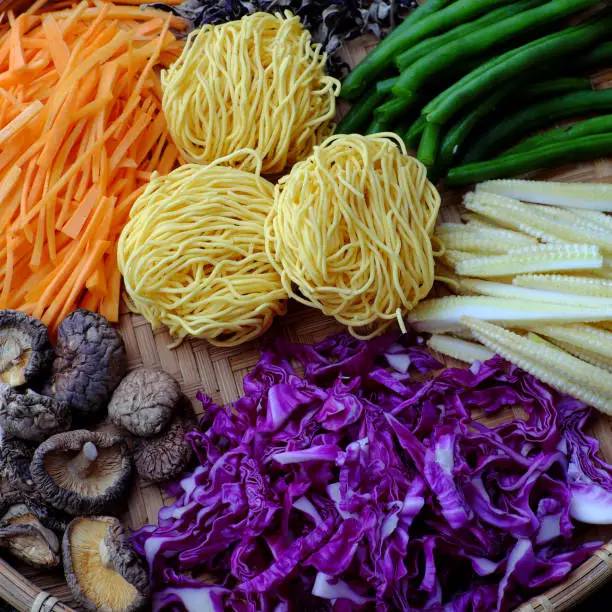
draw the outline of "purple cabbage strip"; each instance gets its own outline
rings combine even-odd
[[[265,348],[258,364],[244,380],[244,396],[230,406],[219,406],[201,394],[205,414],[199,429],[187,434],[201,465],[168,489],[178,499],[159,513],[158,526],[147,526],[134,534],[134,545],[148,562],[154,593],[154,610],[230,610],[238,612],[308,610],[343,612],[362,610],[435,610],[440,611],[507,610],[562,579],[602,544],[598,542],[581,543],[582,522],[612,523],[612,467],[598,456],[598,443],[583,431],[591,410],[581,402],[562,395],[498,357],[468,369],[445,369],[407,335],[398,340],[388,335],[365,343],[339,333],[314,346],[295,345],[281,339]],[[470,415],[493,415],[510,405],[520,405],[527,416],[489,428]],[[290,364],[297,361],[305,372],[302,378]]]

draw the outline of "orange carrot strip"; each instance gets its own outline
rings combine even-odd
[[[159,113],[148,127],[144,136],[139,142],[139,149],[135,157],[136,162],[140,165],[152,149],[159,138],[166,130],[166,121],[163,113]]]
[[[107,265],[106,269],[107,277],[107,293],[103,298],[100,305],[100,313],[110,321],[115,323],[119,321],[120,285],[121,287],[121,274],[117,265],[116,249],[112,248],[107,258]]]
[[[63,73],[67,67],[70,56],[70,51],[64,39],[59,26],[53,15],[47,13],[42,20],[42,27],[44,31],[49,50],[54,64],[59,74]]]
[[[9,11],[8,14],[11,25],[11,34],[12,38],[11,43],[11,53],[9,63],[10,69],[22,68],[26,64],[21,43],[23,20],[19,17],[13,20],[11,19],[12,15],[12,11]]]
[[[4,281],[0,298],[0,308],[6,308],[10,291],[13,276],[14,256],[14,245],[15,239],[13,235],[9,233],[7,237],[7,249],[5,264],[5,270]]]
[[[92,311],[98,311],[100,303],[100,298],[89,291],[87,291],[79,306],[84,309]]]
[[[44,108],[43,104],[37,100],[31,104],[16,117],[10,123],[0,130],[0,144],[3,143],[13,136],[14,136],[32,119]]]
[[[111,243],[107,241],[96,240],[93,244],[89,253],[82,265],[78,270],[78,274],[72,283],[65,286],[69,289],[68,295],[60,297],[49,307],[43,316],[42,321],[49,326],[52,322],[59,322],[63,320],[72,309],[83,291],[85,287],[86,279],[91,275],[92,271],[102,258]]]
[[[178,150],[174,143],[169,142],[165,149],[157,169],[161,175],[165,175],[169,173],[177,164],[178,158]]]
[[[57,153],[66,137],[66,133],[72,124],[73,120],[73,112],[76,106],[76,99],[79,89],[75,88],[64,101],[57,114],[51,124],[48,120],[44,130],[48,132],[47,140],[43,149],[37,160],[37,164],[40,168],[49,169]]]
[[[116,225],[122,226],[126,221],[133,204],[136,200],[144,191],[146,187],[145,183],[122,200],[115,210]]]
[[[87,280],[85,285],[88,290],[102,299],[106,295],[107,289],[106,282],[105,267],[103,262],[99,262],[93,272]]]
[[[24,110],[28,107],[17,99],[11,94],[6,90],[0,87],[0,95],[11,104],[16,107],[20,110]]]
[[[92,186],[75,211],[68,221],[63,227],[61,231],[65,234],[74,239],[78,236],[99,199],[100,195],[100,189],[96,186]]]
[[[115,207],[117,199],[116,197],[105,197],[105,202],[101,204],[104,208],[104,215],[98,226],[96,234],[96,238],[103,240],[109,239],[112,225]]]

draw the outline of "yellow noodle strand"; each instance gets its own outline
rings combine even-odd
[[[277,174],[309,155],[315,145],[329,135],[336,108],[335,100],[340,88],[340,82],[324,73],[326,55],[318,44],[311,44],[311,34],[301,26],[300,19],[287,11],[284,16],[258,13],[216,26],[207,25],[191,33],[181,56],[168,70],[162,72],[163,108],[172,138],[188,162],[208,164],[239,149],[248,148],[257,151],[262,159],[262,173]],[[254,171],[254,160],[251,155],[231,157],[232,164],[246,171]]]
[[[154,175],[145,191],[136,201],[118,244],[118,264],[123,277],[131,308],[145,317],[155,329],[164,324],[179,342],[187,335],[208,340],[217,346],[232,346],[258,337],[269,328],[275,315],[285,314],[287,297],[279,276],[268,261],[265,251],[263,225],[273,201],[273,185],[259,175],[260,167],[257,154],[252,151],[239,151],[234,155],[254,159],[256,175],[221,164],[233,162],[234,156],[223,158],[208,166],[185,164],[166,176]]]
[[[288,175],[280,179],[275,189],[274,204],[265,224],[266,251],[288,294],[296,300],[319,309],[348,326],[352,334],[360,338],[370,338],[384,331],[395,320],[399,320],[429,293],[434,281],[434,254],[431,239],[440,204],[440,197],[434,186],[427,180],[425,167],[407,154],[404,144],[395,134],[386,133],[368,136],[352,135],[332,136],[315,149],[310,158],[296,164]]]

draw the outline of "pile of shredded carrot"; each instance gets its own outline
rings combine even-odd
[[[183,45],[172,32],[186,27],[183,21],[162,11],[89,0],[62,9],[53,4],[46,11],[41,0],[23,14],[0,13],[0,307],[23,310],[42,320],[53,332],[61,320],[76,306],[98,311],[111,321],[118,321],[121,276],[116,264],[116,242],[134,203],[154,170],[165,174],[180,163],[179,153],[169,137],[161,106],[162,96],[158,68],[170,65],[180,55]]]

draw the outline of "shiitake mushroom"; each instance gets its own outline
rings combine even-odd
[[[32,383],[47,373],[53,359],[53,350],[50,344],[47,329],[43,323],[23,312],[8,309],[0,310],[0,381],[14,387]]]
[[[125,376],[115,390],[108,406],[109,417],[114,424],[123,428],[135,436],[146,437],[158,435],[167,427],[176,411],[181,399],[181,391],[178,382],[169,374],[159,368],[141,368],[131,372]]]
[[[118,505],[125,499],[131,476],[132,462],[126,441],[123,437],[100,432],[93,432],[86,430],[75,430],[53,435],[36,449],[30,467],[30,471],[35,487],[42,499],[55,508],[74,516],[97,514],[117,509]]]
[[[75,598],[83,609],[94,612],[100,610],[108,612],[135,612],[144,608],[148,603],[150,596],[150,587],[148,575],[144,564],[131,545],[129,534],[117,518],[106,516],[75,518],[67,527],[63,540],[63,560],[66,580]]]
[[[70,313],[59,326],[55,360],[53,361],[51,380],[44,386],[43,393],[61,401],[67,402],[73,410],[73,416],[88,420],[100,415],[110,399],[113,392],[127,372],[127,360],[122,339],[116,330],[102,315],[81,308]]]
[[[0,427],[10,436],[29,441],[42,441],[53,434],[68,430],[71,424],[72,417],[70,407],[66,402],[59,401],[47,396],[39,394],[32,390],[28,389],[23,393],[5,383],[0,383]]]

